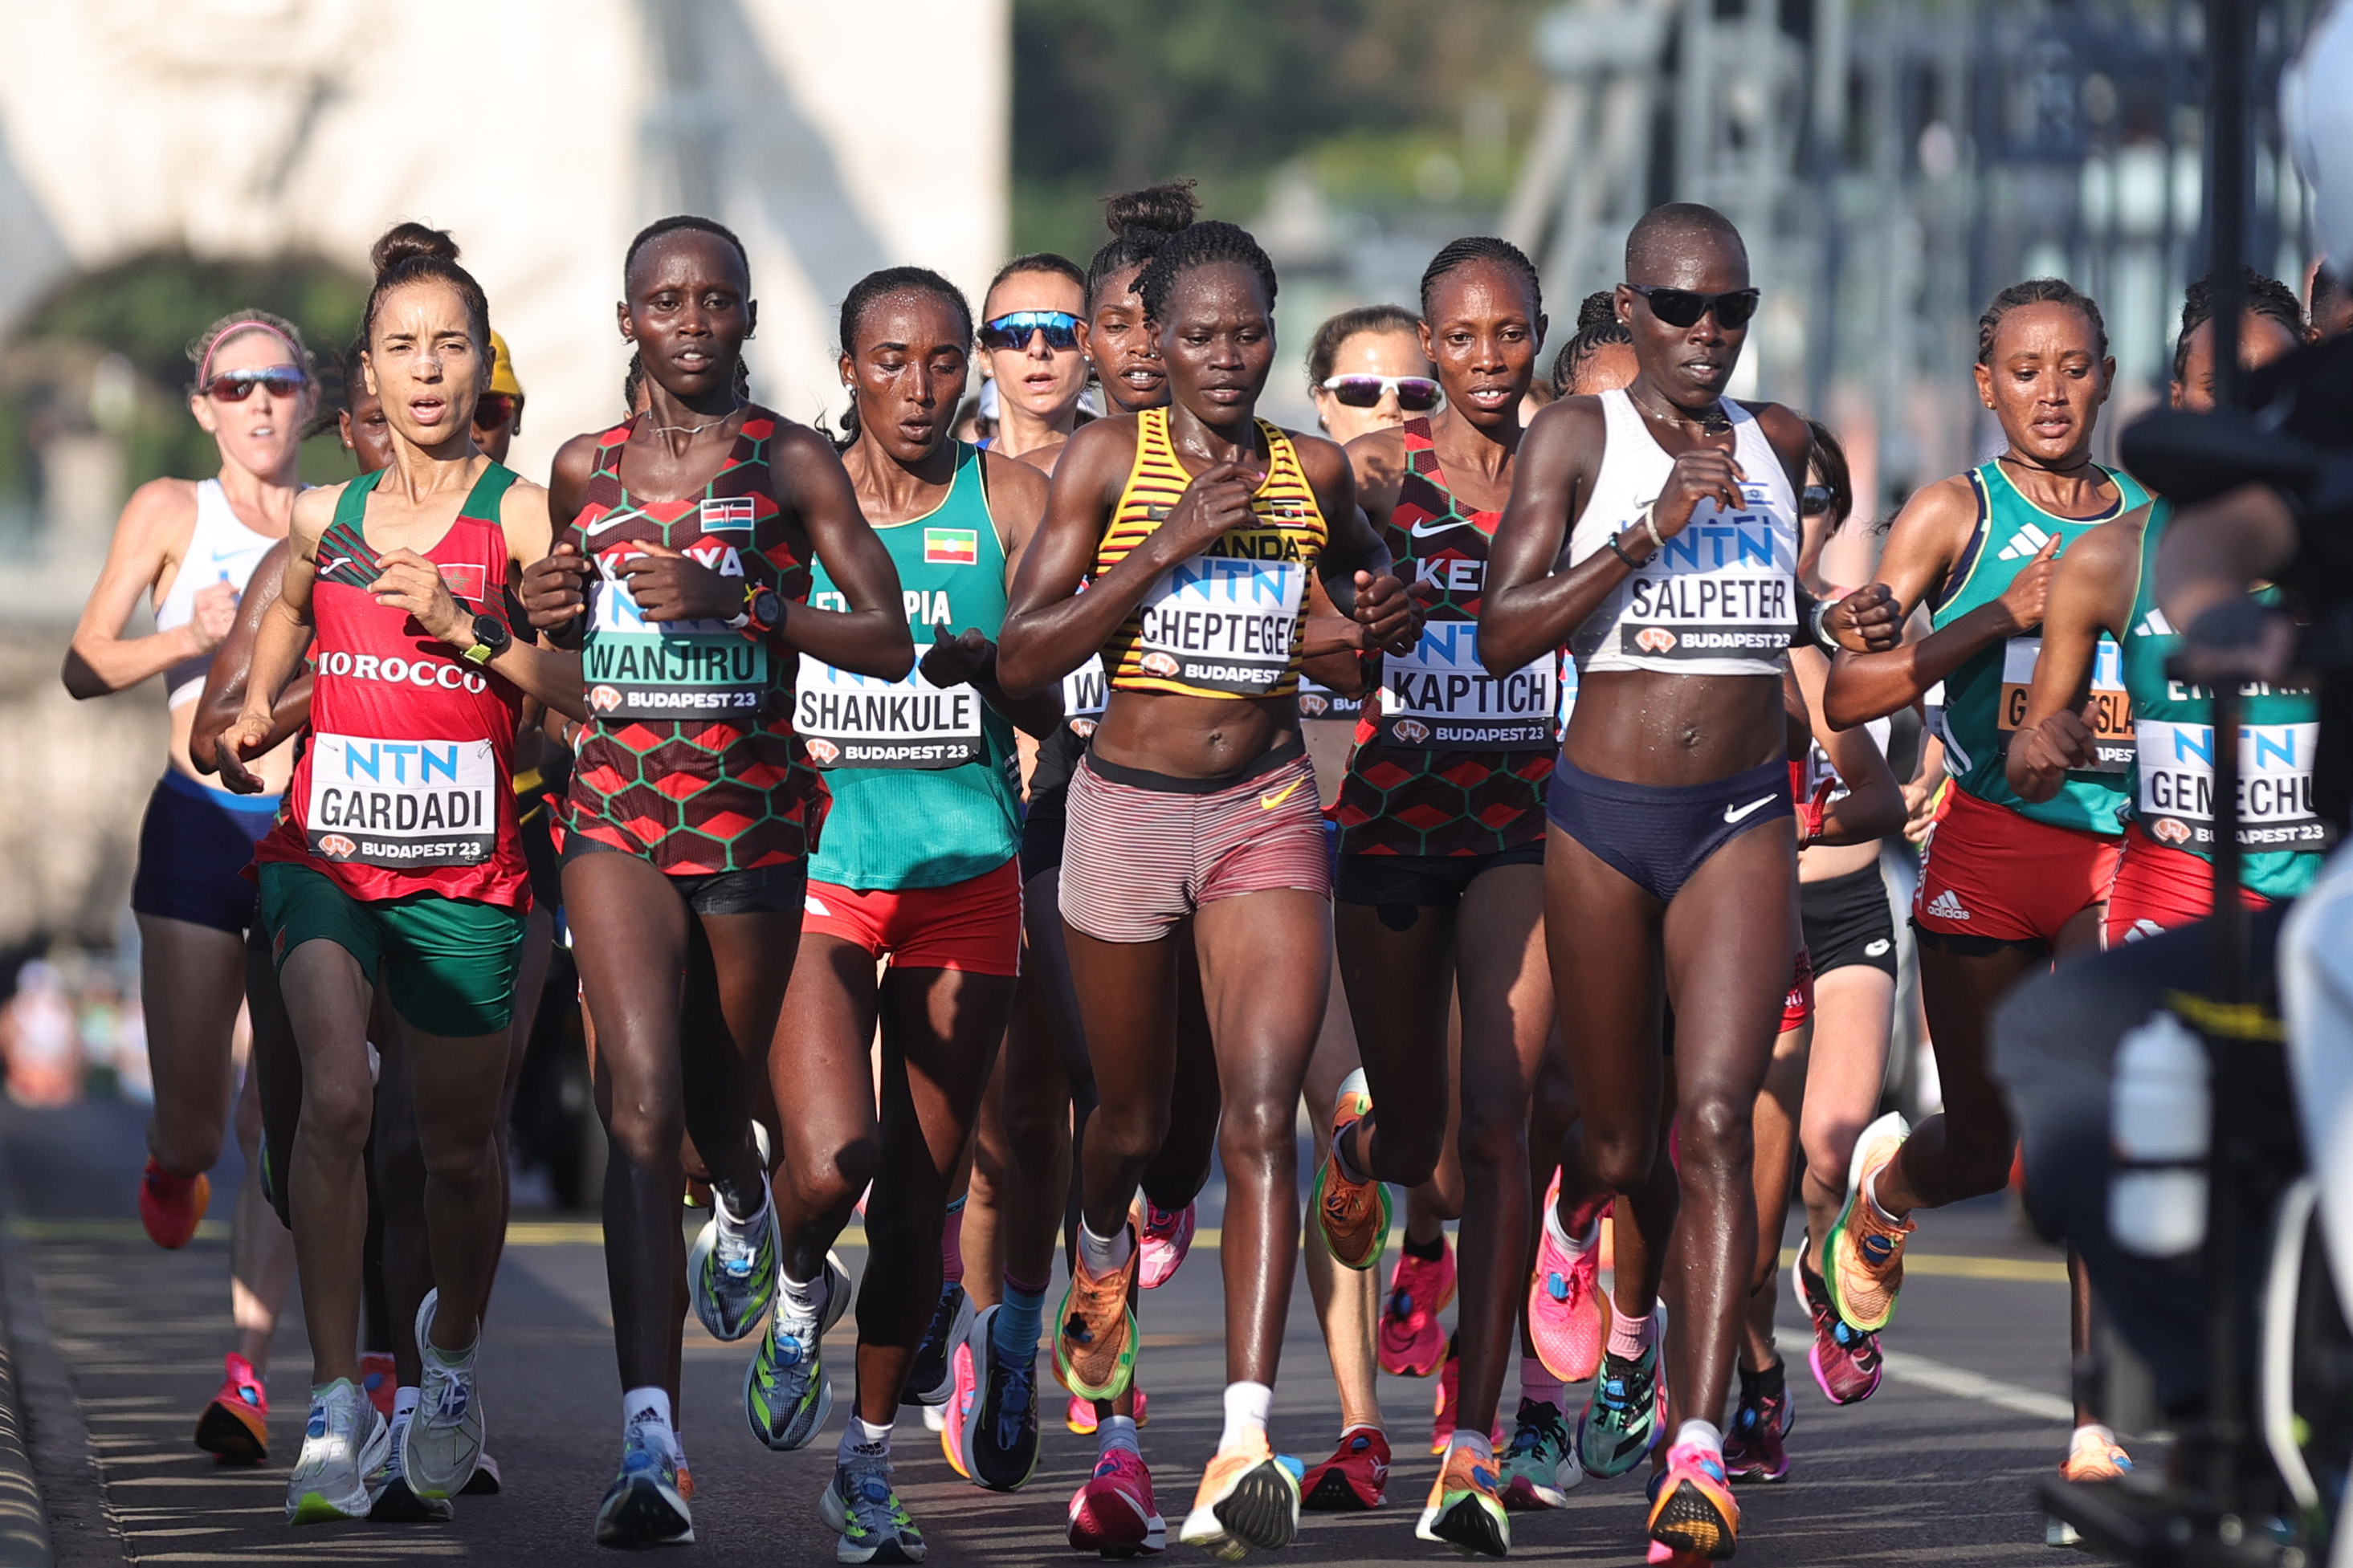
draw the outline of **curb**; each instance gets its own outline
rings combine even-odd
[[[129,1560],[63,1353],[51,1335],[39,1300],[36,1270],[26,1237],[14,1224],[0,1226],[0,1568],[117,1568]],[[13,1216],[23,1213],[5,1151],[0,1151],[0,1213]]]
[[[25,1410],[16,1379],[17,1310],[0,1306],[0,1568],[53,1568],[56,1560],[47,1531],[42,1497],[26,1442]],[[0,1295],[13,1297],[22,1260],[10,1256],[0,1259]],[[5,1250],[13,1255],[16,1244],[8,1243]]]

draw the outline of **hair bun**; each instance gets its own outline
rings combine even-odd
[[[1606,289],[1588,294],[1580,302],[1577,322],[1577,331],[1582,331],[1598,325],[1616,321],[1615,289]]]
[[[379,277],[404,260],[418,257],[432,257],[455,262],[459,257],[459,247],[448,233],[414,221],[403,221],[388,230],[375,243],[370,255],[371,265]]]
[[[1201,205],[1194,192],[1197,182],[1189,178],[1167,182],[1104,198],[1106,227],[1113,235],[1124,237],[1136,230],[1149,230],[1166,234],[1181,231],[1195,223]]]

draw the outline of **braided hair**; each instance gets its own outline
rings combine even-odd
[[[928,294],[950,306],[963,321],[962,342],[968,348],[974,337],[974,316],[967,300],[957,287],[937,272],[921,267],[904,266],[883,268],[867,275],[853,285],[841,304],[839,323],[840,353],[855,358],[857,337],[866,313],[878,301],[897,294]],[[837,433],[827,430],[822,419],[818,426],[821,433],[828,434],[838,450],[845,451],[858,440],[860,427],[854,395]]]
[[[2269,318],[2282,324],[2299,344],[2306,338],[2307,327],[2304,310],[2295,293],[2282,282],[2248,268],[2242,271],[2242,309],[2247,316]],[[2192,282],[2187,291],[2180,317],[2180,325],[2172,359],[2172,380],[2181,383],[2186,373],[2189,338],[2197,328],[2211,321],[2213,279],[2211,273]]]
[[[1458,238],[1445,245],[1429,263],[1420,279],[1419,295],[1423,321],[1430,320],[1432,290],[1440,279],[1463,266],[1481,261],[1490,262],[1517,274],[1525,286],[1530,299],[1532,321],[1543,315],[1541,289],[1536,268],[1519,247],[1500,237],[1481,236]]]
[[[669,235],[683,232],[706,234],[718,238],[735,252],[749,276],[748,256],[743,242],[730,228],[713,220],[692,215],[677,215],[657,220],[638,231],[626,249],[624,266],[625,289],[628,274],[640,253],[650,244]]]
[[[1277,278],[1271,260],[1249,232],[1231,223],[1216,220],[1196,224],[1171,237],[1139,274],[1134,286],[1148,321],[1161,322],[1181,274],[1203,266],[1229,264],[1242,266],[1255,273],[1270,313],[1276,300]]]
[[[2034,304],[2055,303],[2076,309],[2086,318],[2095,340],[2094,358],[2105,359],[2109,350],[2104,319],[2095,301],[2066,280],[2052,278],[2027,279],[2000,290],[1979,319],[1977,363],[1990,366],[2000,325],[2011,310]]]
[[[1089,314],[1093,312],[1099,291],[1113,275],[1151,260],[1170,237],[1194,224],[1200,204],[1193,193],[1195,182],[1182,179],[1124,193],[1105,198],[1105,224],[1113,237],[1094,253],[1083,279]]]
[[[1615,290],[1599,290],[1588,295],[1580,302],[1577,331],[1561,348],[1549,374],[1556,396],[1566,396],[1586,362],[1603,346],[1613,344],[1631,345],[1631,331],[1615,316]]]

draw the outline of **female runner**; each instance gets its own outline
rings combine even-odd
[[[1945,687],[1939,730],[1955,785],[1931,836],[1914,908],[1923,994],[1941,1083],[1944,1110],[1912,1130],[1895,1111],[1867,1127],[1854,1147],[1842,1208],[1821,1246],[1823,1303],[1860,1333],[1883,1331],[1896,1306],[1912,1212],[1999,1190],[2010,1173],[2014,1141],[2009,1112],[1985,1067],[1986,1021],[1993,1003],[2017,981],[2063,953],[2094,945],[2116,866],[2131,734],[2114,664],[2093,686],[2102,721],[2094,766],[2072,771],[2050,800],[2030,804],[2010,787],[2004,766],[2039,654],[2041,626],[2060,551],[2148,500],[2137,481],[2091,460],[2092,436],[2114,374],[2097,304],[2060,279],[2034,279],[2002,289],[1980,318],[1977,388],[2003,429],[2006,449],[1978,468],[1916,491],[1894,521],[1873,584],[1848,602],[1874,602],[1905,616],[1926,602],[1934,630],[1889,652],[1837,657],[1824,699],[1831,725],[1850,728],[1918,700],[1940,679]],[[2114,1473],[2123,1452],[2105,1443],[2084,1452],[2084,1477]],[[2088,1331],[2088,1282],[2073,1262],[2075,1339]],[[1811,1310],[1815,1280],[1799,1269]]]
[[[1532,1209],[1525,1137],[1535,1079],[1552,1032],[1552,991],[1542,956],[1543,782],[1553,769],[1558,656],[1548,652],[1499,680],[1478,668],[1475,626],[1491,532],[1508,497],[1522,406],[1546,327],[1534,266],[1506,241],[1472,237],[1443,247],[1423,273],[1420,342],[1445,387],[1445,411],[1357,439],[1349,448],[1368,514],[1385,519],[1387,542],[1430,597],[1421,641],[1409,654],[1385,656],[1376,714],[1367,716],[1340,793],[1336,935],[1365,1066],[1338,1094],[1330,1155],[1319,1170],[1317,1215],[1332,1258],[1355,1269],[1374,1267],[1387,1240],[1387,1181],[1411,1186],[1429,1179],[1442,1154],[1455,1088],[1443,1049],[1451,992],[1461,1008],[1461,1132],[1463,1191],[1461,1408],[1418,1534],[1498,1556],[1511,1539],[1490,1434],[1524,1294]],[[1556,1419],[1513,1458],[1551,1500],[1561,1500],[1556,1471],[1571,1463],[1567,1432]],[[1524,1388],[1525,1397],[1557,1407],[1565,1401],[1557,1386]]]
[[[315,637],[311,734],[275,829],[254,848],[279,975],[302,1065],[303,1089],[289,1192],[315,1369],[308,1435],[289,1484],[287,1514],[297,1524],[367,1513],[394,1435],[357,1385],[358,1301],[366,1204],[362,1156],[373,1111],[365,1037],[375,986],[383,984],[406,1039],[427,1173],[425,1213],[438,1290],[417,1314],[424,1363],[418,1414],[401,1429],[398,1465],[419,1497],[447,1500],[473,1477],[485,1424],[475,1376],[480,1321],[502,1228],[504,1182],[494,1135],[527,891],[508,791],[514,732],[523,691],[577,708],[574,662],[512,635],[507,587],[547,546],[545,495],[480,455],[471,439],[471,405],[489,379],[488,306],[444,234],[402,224],[379,240],[364,323],[367,381],[382,400],[395,447],[391,468],[298,500],[281,594],[257,639],[244,713],[218,748],[226,782],[250,794],[264,786],[247,763],[280,739],[273,709]]]
[[[987,447],[1009,458],[1023,458],[1050,473],[1054,457],[1081,419],[1080,399],[1088,385],[1089,365],[1080,342],[1086,278],[1067,258],[1039,251],[1017,258],[999,270],[985,296],[978,338],[997,392],[997,426]]]
[[[1588,1157],[1617,1201],[1615,1307],[1600,1374],[1578,1433],[1579,1459],[1590,1474],[1625,1474],[1660,1437],[1659,1290],[1672,1228],[1683,1315],[1668,1358],[1687,1414],[1671,1446],[1648,1532],[1664,1552],[1729,1557],[1738,1524],[1714,1421],[1728,1386],[1756,1245],[1749,1123],[1798,947],[1796,871],[1779,663],[1801,614],[1796,590],[1797,501],[1810,439],[1802,420],[1774,405],[1744,405],[1724,398],[1756,300],[1739,234],[1712,208],[1674,204],[1648,213],[1630,235],[1618,310],[1632,335],[1641,374],[1625,391],[1554,404],[1528,433],[1493,549],[1481,622],[1481,661],[1499,679],[1571,640],[1583,679],[1547,797],[1546,928],[1556,994],[1577,998],[1580,1016],[1566,1030]],[[1661,961],[1673,1011],[1681,1173],[1662,1156]]]
[[[1158,336],[1174,397],[1170,408],[1100,421],[1073,437],[1007,622],[1000,674],[1013,690],[1045,684],[1103,649],[1113,691],[1091,752],[1073,776],[1060,902],[1100,1102],[1084,1151],[1079,1253],[1057,1336],[1057,1361],[1075,1392],[1113,1399],[1130,1384],[1136,1344],[1128,1293],[1138,1262],[1128,1211],[1144,1169],[1166,1139],[1177,1067],[1174,1016],[1178,924],[1192,918],[1223,1105],[1219,1146],[1229,1185],[1223,1249],[1228,1331],[1226,1427],[1181,1538],[1230,1552],[1284,1545],[1296,1531],[1298,1474],[1274,1458],[1265,1431],[1297,1237],[1292,1127],[1328,982],[1328,865],[1310,769],[1297,736],[1294,692],[1304,583],[1310,570],[1380,644],[1399,642],[1414,621],[1382,547],[1357,513],[1352,476],[1338,447],[1256,421],[1253,410],[1272,363],[1274,271],[1253,239],[1229,224],[1186,228],[1144,268],[1136,289]]]
[[[261,557],[286,534],[297,493],[300,435],[319,400],[313,358],[294,324],[262,310],[238,310],[215,322],[189,349],[196,368],[188,407],[220,451],[220,475],[199,482],[161,478],[141,487],[123,510],[104,567],[77,625],[62,678],[77,700],[125,690],[160,674],[165,679],[172,729],[165,771],[146,809],[131,903],[141,932],[142,994],[155,1089],[138,1205],[146,1231],[160,1247],[185,1247],[201,1221],[233,1106],[248,1172],[231,1228],[231,1298],[240,1343],[225,1360],[225,1383],[197,1420],[195,1444],[224,1459],[259,1463],[267,1455],[266,1376],[270,1343],[293,1263],[291,1239],[270,1214],[259,1167],[258,1080],[232,1083],[231,1038],[245,989],[247,931],[255,925],[256,891],[241,873],[271,820],[294,759],[290,748],[256,763],[269,787],[264,799],[248,799],[201,781],[187,740],[208,664]],[[154,633],[121,635],[141,595],[153,598]]]
[[[823,792],[798,755],[790,707],[797,652],[885,680],[903,676],[913,662],[895,571],[865,521],[830,442],[747,401],[737,390],[742,343],[757,321],[743,246],[729,230],[701,217],[668,217],[638,233],[626,255],[619,326],[645,369],[645,411],[600,435],[575,437],[558,453],[551,494],[571,526],[527,587],[534,624],[583,637],[589,718],[572,776],[563,876],[566,910],[599,1057],[596,1089],[611,1142],[603,1214],[625,1419],[621,1466],[596,1517],[600,1543],[633,1546],[691,1540],[691,1515],[679,1488],[675,1406],[682,1140],[689,1134],[711,1173],[714,1215],[693,1247],[689,1284],[696,1314],[717,1338],[735,1340],[755,1330],[774,1294],[777,1258],[766,1171],[754,1144],[751,1110],[799,938],[811,818]],[[821,561],[848,607],[836,612],[807,604],[811,561]]]

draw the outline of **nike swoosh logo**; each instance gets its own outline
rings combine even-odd
[[[1746,805],[1736,808],[1728,804],[1724,809],[1723,819],[1727,824],[1737,823],[1758,809],[1769,804],[1775,797],[1769,795]]]
[[[1302,781],[1295,778],[1280,792],[1270,796],[1262,793],[1258,799],[1262,810],[1272,810],[1295,792]]]
[[[1410,537],[1418,538],[1428,537],[1469,525],[1465,519],[1448,517],[1430,522],[1418,521],[1411,525],[1408,531]]]

